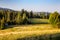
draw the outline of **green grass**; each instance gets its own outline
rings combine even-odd
[[[49,20],[47,19],[42,19],[36,18],[32,18],[28,20],[33,24],[48,24],[49,22]]]
[[[50,37],[49,35],[52,34],[60,33],[60,29],[54,28],[50,24],[36,24],[36,25],[19,25],[19,26],[13,28],[9,28],[10,29],[0,30],[0,40],[17,40],[18,39],[20,40],[21,39],[21,40],[26,40],[26,39],[29,40],[29,39],[32,40],[33,39],[34,40],[34,37],[37,40],[38,38],[37,37],[41,38],[41,39],[44,39],[45,36],[42,36],[42,35],[46,35],[47,36],[47,38]],[[41,37],[42,36],[42,38]],[[47,35],[48,35],[48,36]]]

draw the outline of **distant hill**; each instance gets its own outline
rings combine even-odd
[[[10,11],[15,11],[13,10],[8,8],[4,8],[0,7],[0,10],[4,10],[5,11],[9,10]]]
[[[4,10],[5,11],[10,10],[8,11],[13,11],[17,12],[17,10],[10,9],[8,8],[4,8],[0,7],[0,10]],[[35,14],[39,14],[40,16],[41,13],[50,14],[50,12],[32,12]],[[20,10],[20,12],[21,12],[21,11]]]

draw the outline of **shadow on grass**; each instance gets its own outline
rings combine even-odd
[[[46,35],[34,36],[22,38],[18,38],[17,40],[60,40],[60,33],[56,34],[54,34]]]

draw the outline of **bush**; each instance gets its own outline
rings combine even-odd
[[[52,23],[53,27],[58,27],[55,25],[57,25],[59,21],[57,20],[59,20],[58,16],[59,16],[58,12],[53,12],[55,13],[50,14],[49,21],[51,25]]]
[[[0,20],[0,29],[4,29],[4,21],[2,20]]]
[[[57,24],[58,28],[60,28],[60,22],[58,23]]]

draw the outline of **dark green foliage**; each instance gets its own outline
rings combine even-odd
[[[56,27],[59,21],[58,15],[59,16],[58,12],[53,12],[55,13],[51,13],[49,19],[50,24],[51,24],[55,27]]]
[[[1,21],[0,19],[0,29],[4,29],[4,16]]]
[[[22,19],[23,23],[22,21],[23,24],[27,24],[28,18],[26,15],[26,13],[24,13]]]
[[[30,14],[30,18],[33,18],[33,12],[31,10]]]
[[[23,9],[22,8],[21,15],[22,17],[23,15],[25,10]]]
[[[14,11],[6,10],[8,11],[0,10],[0,29],[2,29],[7,26],[10,25],[18,25],[23,24],[27,24],[28,18],[28,14],[29,16],[28,12],[23,9],[22,9],[21,13],[20,11]]]

